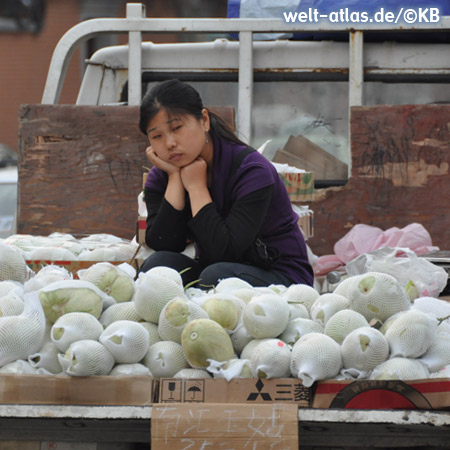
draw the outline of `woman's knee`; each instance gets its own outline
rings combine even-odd
[[[220,262],[211,265],[202,270],[199,277],[200,281],[199,286],[205,289],[214,287],[222,279],[231,277],[235,276],[233,268],[233,264],[225,262]]]

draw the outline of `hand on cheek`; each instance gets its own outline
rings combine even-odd
[[[207,164],[203,158],[198,157],[191,163],[185,166],[181,170],[181,179],[183,184],[185,188],[188,192],[193,190],[207,188]]]
[[[146,155],[148,159],[152,164],[165,172],[169,175],[173,174],[174,173],[179,172],[179,168],[163,160],[159,157],[151,146],[150,146],[146,148]]]

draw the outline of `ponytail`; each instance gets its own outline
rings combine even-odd
[[[210,131],[218,137],[232,142],[241,145],[247,145],[236,136],[235,134],[223,119],[215,113],[207,109],[210,119]]]

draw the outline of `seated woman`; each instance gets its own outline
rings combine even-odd
[[[157,85],[145,95],[140,108],[140,130],[148,136],[149,144],[145,153],[153,166],[145,182],[144,195],[148,213],[146,235],[146,244],[156,251],[145,260],[140,270],[145,272],[156,266],[167,266],[180,271],[187,269],[182,275],[184,284],[199,279],[199,287],[210,288],[223,278],[238,277],[255,286],[303,284],[313,285],[313,272],[307,257],[306,245],[283,182],[272,163],[256,151],[240,141],[219,117],[205,108],[198,93],[192,86],[177,80],[168,80]],[[189,241],[194,243],[196,251],[195,260],[182,253]]]

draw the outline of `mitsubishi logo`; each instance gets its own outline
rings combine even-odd
[[[257,396],[261,396],[264,401],[272,401],[272,399],[269,393],[263,393],[260,391],[264,388],[264,384],[261,379],[258,379],[258,380],[255,385],[257,389],[258,392],[250,393],[247,399],[247,401],[254,401],[259,397]]]

